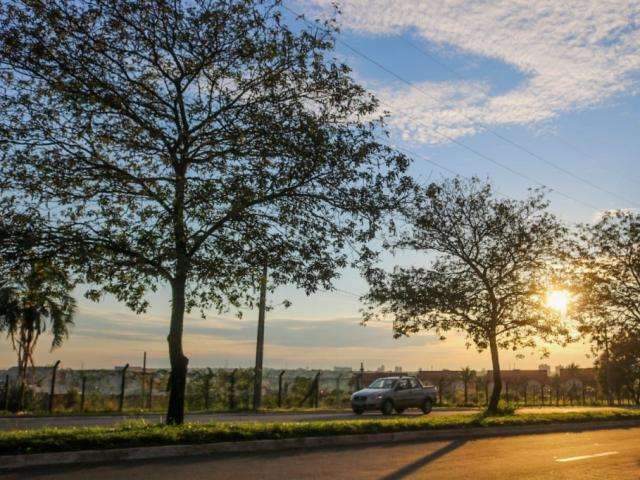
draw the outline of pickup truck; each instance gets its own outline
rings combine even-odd
[[[430,413],[437,398],[437,387],[423,386],[415,376],[402,376],[400,377],[390,377],[378,378],[367,387],[352,394],[351,399],[351,404],[353,412],[359,415],[368,410],[379,410],[385,415],[391,415],[394,410],[400,415],[406,408],[420,408],[424,414]]]

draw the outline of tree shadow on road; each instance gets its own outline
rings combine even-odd
[[[426,455],[423,457],[383,477],[379,480],[400,480],[414,473],[423,467],[457,449],[464,445],[468,441],[463,439],[459,439],[451,441],[451,442],[439,449]]]

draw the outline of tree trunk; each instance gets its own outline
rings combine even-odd
[[[260,287],[259,310],[257,335],[255,367],[254,372],[253,409],[256,411],[261,408],[262,394],[263,356],[264,358],[264,332],[265,322],[266,300],[267,274],[267,267],[265,263],[260,280]]]
[[[490,347],[493,372],[492,371],[493,379],[493,387],[491,396],[487,410],[490,413],[496,413],[498,410],[498,406],[502,389],[501,371],[499,361],[499,355],[497,343],[495,336],[490,337]]]
[[[171,368],[170,383],[170,392],[166,422],[167,424],[176,425],[182,424],[184,420],[184,410],[187,370],[188,366],[188,358],[184,355],[182,345],[184,315],[185,309],[185,295],[186,275],[180,272],[171,283],[172,291],[171,318],[170,331],[168,337],[169,351]]]

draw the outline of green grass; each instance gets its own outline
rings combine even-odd
[[[269,423],[239,423],[223,422],[207,424],[187,424],[180,426],[149,425],[141,421],[131,421],[112,427],[51,428],[35,430],[11,431],[0,432],[0,455],[149,446],[180,444],[191,444],[268,439],[278,439],[323,436],[459,428],[502,426],[519,426],[523,425],[611,420],[640,419],[640,411],[628,410],[605,409],[597,411],[508,415],[491,417],[482,415],[462,415],[388,418],[382,419]]]
[[[52,416],[59,417],[105,416],[125,416],[154,415],[162,415],[166,414],[166,408],[149,410],[145,409],[125,408],[122,412],[111,410],[104,410],[86,411],[82,412],[74,410],[58,410],[51,413],[44,411],[25,411],[17,413],[3,410],[0,410],[0,418],[33,417],[48,417]],[[268,408],[260,409],[258,413],[290,413],[294,414],[301,413],[332,413],[351,412],[351,407],[337,408],[328,408],[295,407],[287,408],[284,407],[280,408]],[[196,410],[191,410],[186,414],[230,414],[253,413],[253,409],[241,409],[231,410],[222,409]]]

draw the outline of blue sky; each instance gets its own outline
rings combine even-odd
[[[378,96],[389,113],[390,142],[417,153],[412,171],[417,177],[437,179],[450,174],[425,160],[429,159],[462,175],[490,177],[501,193],[520,199],[536,181],[551,188],[552,210],[568,223],[589,222],[605,209],[640,207],[640,96],[640,1],[559,1],[365,0],[343,0],[339,20],[342,30],[336,55],[352,67],[356,78]],[[281,289],[271,298],[275,308],[268,314],[265,361],[267,366],[330,367],[334,365],[402,365],[406,368],[457,368],[468,364],[478,369],[489,366],[488,355],[465,349],[464,340],[455,334],[442,343],[430,335],[393,341],[389,324],[359,326],[359,302],[354,295],[364,291],[365,285],[355,272],[346,270],[336,286],[347,292],[321,293],[309,298],[291,289]],[[165,337],[168,326],[167,291],[164,287],[152,297],[152,309],[139,317],[109,298],[98,305],[81,301],[77,324],[66,347],[50,355],[42,344],[38,357],[42,363],[61,358],[66,366],[106,367],[125,362],[137,363],[146,349],[153,365],[167,365]],[[185,346],[192,365],[249,366],[254,356],[255,312],[246,312],[243,319],[213,314],[207,319],[187,318]],[[588,348],[580,344],[564,349],[554,349],[548,362],[554,365],[573,361],[586,366]],[[288,6],[311,17],[330,15],[330,0],[289,0]],[[504,367],[534,367],[541,361],[535,353],[520,361],[507,354],[503,358]],[[7,348],[0,351],[0,365],[14,364],[14,354]],[[286,297],[294,302],[288,310],[277,305]],[[518,172],[521,176],[488,161],[487,157]],[[353,49],[382,65],[388,72],[356,53]],[[391,266],[396,260],[386,257],[385,264]],[[561,171],[567,169],[583,181]]]

